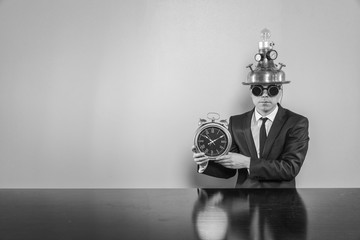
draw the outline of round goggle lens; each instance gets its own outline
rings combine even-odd
[[[278,87],[274,86],[272,86],[267,89],[268,93],[268,94],[270,97],[275,96],[279,93],[279,91]]]
[[[258,86],[254,86],[252,89],[252,94],[255,96],[261,96],[263,92],[262,88]]]

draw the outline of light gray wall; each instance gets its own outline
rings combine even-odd
[[[265,27],[269,28],[279,56],[277,61],[288,65],[284,69],[291,84],[284,86],[283,106],[308,117],[310,121],[310,147],[306,161],[297,179],[298,187],[360,187],[359,160],[360,84],[360,2],[353,0],[336,1],[322,0],[291,1],[239,0],[167,0],[106,1],[72,0],[51,1],[41,0],[0,1],[0,188],[23,187],[189,187],[232,186],[234,179],[224,181],[197,174],[190,149],[199,118],[211,111],[219,112],[223,118],[249,110],[251,105],[248,89],[241,84],[248,72],[245,66],[254,62],[253,57],[257,50],[260,31]]]

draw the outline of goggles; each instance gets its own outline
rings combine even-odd
[[[278,95],[279,91],[281,88],[281,86],[277,85],[270,85],[266,88],[261,85],[253,85],[251,88],[252,93],[253,95],[258,97],[263,95],[264,90],[267,90],[267,93],[269,97],[273,97],[277,95]]]

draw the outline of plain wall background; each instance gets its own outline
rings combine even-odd
[[[135,0],[114,1],[68,0],[55,1],[41,0],[0,1],[0,188],[51,188],[216,187],[232,187],[234,180],[221,180],[197,174],[192,158],[191,147],[199,118],[212,111],[219,112],[224,119],[252,108],[248,88],[241,84],[248,72],[247,65],[254,62],[253,57],[257,51],[260,32],[265,27],[270,29],[279,55],[277,61],[288,65],[284,70],[291,83],[284,86],[283,106],[308,117],[310,122],[310,146],[306,160],[297,179],[297,187],[360,187],[359,160],[360,84],[360,1],[352,0],[339,1],[319,0],[294,1],[236,0]]]

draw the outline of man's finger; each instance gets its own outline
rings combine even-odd
[[[197,164],[201,164],[207,162],[209,160],[207,156],[205,156],[203,157],[194,159],[194,160]]]
[[[195,146],[193,144],[192,148],[192,152],[197,153],[197,150]]]
[[[219,157],[218,157],[214,160],[220,160],[229,159],[232,157],[229,155],[224,155]]]
[[[193,156],[195,158],[197,158],[205,156],[205,153],[201,152],[199,153],[194,153]]]

